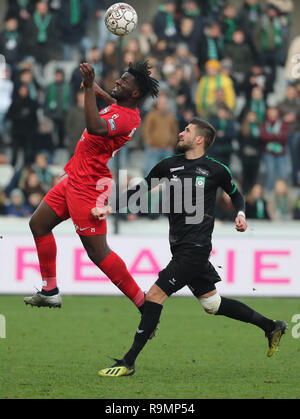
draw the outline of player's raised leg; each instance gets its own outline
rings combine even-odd
[[[284,335],[287,328],[287,323],[284,321],[274,321],[257,312],[247,305],[237,300],[221,297],[216,290],[212,291],[212,292],[202,295],[199,300],[205,311],[210,314],[221,315],[237,320],[255,325],[263,330],[268,341],[268,345],[267,356],[270,357],[278,350],[278,346],[282,335]]]
[[[123,260],[114,252],[108,246],[106,238],[106,234],[99,234],[95,235],[79,235],[80,238],[86,250],[89,257],[94,264],[99,267],[112,282],[132,301],[141,312],[143,311],[143,307],[145,300],[144,294],[129,272]]]
[[[39,261],[42,280],[42,290],[30,297],[26,297],[24,300],[26,304],[39,307],[61,307],[62,303],[58,288],[57,289],[56,268],[56,259],[57,249],[55,239],[51,230],[57,225],[63,221],[45,201],[42,202],[32,216],[29,223],[35,242],[37,250]]]

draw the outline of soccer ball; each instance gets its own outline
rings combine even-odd
[[[133,7],[125,3],[115,3],[109,8],[107,10],[105,14],[105,23],[108,30],[114,34],[119,36],[123,36],[128,34],[132,32],[136,28],[138,19],[137,13]]]

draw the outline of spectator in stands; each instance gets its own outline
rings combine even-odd
[[[159,5],[158,11],[155,15],[153,19],[153,28],[156,35],[160,40],[165,39],[171,51],[175,49],[176,36],[177,32],[175,17],[176,7],[176,0],[165,0],[163,4]]]
[[[177,141],[178,131],[178,124],[175,116],[168,108],[168,96],[163,92],[161,92],[157,100],[155,108],[146,115],[143,125],[143,135],[145,146],[145,174],[147,175],[153,166],[172,152]]]
[[[246,196],[246,217],[250,219],[255,219],[264,220],[269,219],[266,200],[264,198],[264,194],[263,187],[259,184],[254,184],[249,192]]]
[[[53,135],[54,129],[54,124],[51,119],[44,115],[39,117],[38,124],[38,129],[36,139],[36,153],[42,153],[46,154],[48,159],[49,163],[53,163],[54,149],[55,148]]]
[[[12,101],[13,89],[14,88],[13,83],[10,79],[10,70],[7,65],[3,70],[1,75],[1,68],[0,71],[0,93],[1,91],[0,98],[0,146],[2,143],[3,135],[6,133],[5,120],[6,115]]]
[[[245,0],[238,13],[239,27],[244,29],[246,37],[246,41],[249,45],[251,49],[254,58],[257,54],[254,42],[254,36],[255,28],[259,20],[262,13],[261,5],[260,7],[258,0]]]
[[[45,195],[45,190],[43,190],[42,186],[39,181],[39,177],[38,177],[37,173],[32,170],[28,173],[28,174],[23,186],[22,191],[25,197],[25,202],[28,203],[28,198],[30,194],[35,193],[39,193]]]
[[[231,155],[233,150],[232,146],[232,142],[235,137],[235,130],[234,123],[232,119],[232,115],[229,109],[225,106],[220,106],[217,113],[217,118],[212,119],[210,121],[216,130],[216,139],[214,143],[209,150],[209,155],[218,160],[227,166],[230,164]]]
[[[190,17],[183,17],[180,22],[179,29],[176,39],[176,44],[182,44],[182,43],[186,44],[188,49],[194,56],[198,56],[199,46],[199,40],[201,36],[201,27],[197,25],[195,20]]]
[[[291,83],[296,83],[298,79],[299,81],[300,75],[300,65],[299,61],[298,56],[300,49],[300,36],[296,36],[292,41],[288,49],[288,53],[287,58],[285,64],[285,77],[287,81]]]
[[[88,8],[87,1],[85,0],[76,1],[72,0],[64,0],[57,14],[58,24],[61,35],[61,41],[63,45],[63,60],[70,61],[79,56],[74,57],[74,51],[80,56],[85,56],[86,51],[91,47],[91,42],[87,36]]]
[[[8,17],[12,17],[18,20],[18,22],[21,32],[23,32],[24,28],[31,17],[34,11],[35,5],[35,1],[29,0],[10,0],[6,2],[8,7],[6,15]]]
[[[0,190],[0,216],[7,215],[7,198],[5,193],[1,188]]]
[[[5,26],[4,30],[0,34],[0,48],[1,54],[5,56],[6,61],[8,65],[14,66],[16,65],[23,53],[22,48],[22,36],[19,29],[18,24],[18,20],[12,16],[8,16],[5,21]]]
[[[52,175],[49,169],[48,160],[46,155],[42,153],[40,153],[36,155],[35,160],[32,166],[32,168],[33,172],[37,174],[39,182],[42,188],[45,193],[50,189],[52,181]]]
[[[274,190],[269,197],[267,201],[267,207],[269,215],[271,220],[288,220],[292,219],[293,215],[293,209],[294,203],[291,195],[288,188],[286,181],[282,179],[278,179],[275,184]]]
[[[210,60],[205,64],[206,74],[201,77],[197,88],[196,99],[196,105],[198,114],[200,115],[211,105],[216,102],[216,93],[218,89],[223,89],[224,93],[224,100],[229,109],[233,110],[235,106],[235,93],[232,81],[230,77],[220,74],[220,63],[215,60]]]
[[[20,85],[26,85],[28,88],[29,96],[32,100],[36,101],[40,101],[41,100],[42,92],[40,85],[34,77],[32,69],[28,68],[25,68],[20,70],[16,78],[15,85],[15,90],[16,88],[17,90]]]
[[[237,81],[239,88],[238,90],[240,91],[245,79],[245,75],[250,67],[252,66],[253,62],[252,54],[251,50],[249,46],[245,41],[245,35],[242,29],[236,29],[232,35],[232,40],[230,43],[226,43],[224,49],[224,56],[231,59],[232,63],[232,68],[231,70],[233,78]]]
[[[237,10],[235,6],[231,3],[229,3],[224,7],[222,15],[220,19],[225,44],[227,43],[231,43],[233,40],[233,36],[234,32],[238,29],[238,21]]]
[[[57,138],[57,144],[60,149],[64,147],[65,134],[65,130],[64,126],[65,122],[65,118],[70,107],[70,87],[69,83],[65,81],[65,75],[63,69],[57,69],[55,72],[55,80],[48,86],[46,94],[45,107],[45,112],[48,117],[53,121]]]
[[[199,45],[196,57],[197,57],[199,66],[201,71],[205,70],[205,65],[208,60],[214,60],[219,61],[224,58],[224,45],[223,38],[220,25],[216,22],[211,22],[209,26],[204,29],[204,32],[199,41]]]
[[[44,196],[45,195],[39,192],[34,192],[30,194],[29,195],[27,199],[28,205],[30,211],[32,215],[34,212],[38,207],[43,199]]]
[[[243,190],[246,194],[255,183],[256,183],[259,171],[260,164],[262,151],[262,142],[260,136],[260,124],[256,113],[250,110],[246,114],[244,120],[242,121],[239,138],[240,150],[240,155],[242,166]]]
[[[183,43],[178,43],[175,53],[176,63],[177,61],[177,67],[181,68],[183,73],[183,79],[189,84],[191,89],[193,89],[194,84],[199,80],[200,74],[197,64],[197,60],[191,53],[187,45]]]
[[[114,70],[118,70],[119,64],[119,60],[116,47],[116,43],[111,42],[107,42],[105,45],[102,55],[103,73],[103,77],[104,77],[110,72]]]
[[[285,99],[279,105],[279,110],[284,121],[288,126],[288,135],[289,133],[288,144],[290,154],[292,166],[292,181],[294,186],[299,185],[298,173],[300,169],[300,100],[297,96],[297,90],[293,85],[289,85],[286,89]]]
[[[77,102],[69,111],[66,118],[65,128],[68,141],[68,150],[70,154],[70,158],[73,155],[77,144],[86,126],[84,110],[84,92],[77,92]]]
[[[138,39],[140,50],[144,58],[145,57],[149,57],[150,54],[152,54],[154,49],[157,42],[157,36],[154,32],[152,24],[149,22],[144,22],[141,26],[140,34]]]
[[[246,73],[244,82],[242,88],[242,90],[245,94],[247,104],[250,100],[253,88],[254,87],[260,87],[263,91],[263,96],[265,100],[268,94],[268,93],[272,91],[272,85],[267,75],[262,66],[255,64],[250,68],[249,68],[247,73]]]
[[[202,14],[206,17],[206,20],[210,20],[213,19],[214,21],[218,21],[221,16],[225,6],[226,0],[201,0],[201,10]]]
[[[197,26],[202,25],[201,12],[199,5],[199,2],[195,0],[183,0],[182,3],[182,15],[191,18],[196,21],[195,22]]]
[[[216,118],[217,118],[219,108],[222,107],[227,107],[225,100],[225,95],[224,90],[220,88],[216,90],[216,100],[212,104],[207,106],[202,112],[201,116],[206,119],[209,120]]]
[[[98,32],[97,45],[101,52],[104,49],[106,42],[110,41],[114,42],[117,38],[117,36],[108,31],[105,25],[105,21],[104,19],[106,10],[113,4],[116,2],[113,0],[94,0],[94,5],[95,13],[97,20]]]
[[[93,47],[87,51],[86,58],[87,56],[87,61],[93,66],[95,73],[95,81],[98,85],[99,84],[101,80],[103,72],[103,66],[101,58],[101,50],[97,47],[93,46],[95,47]]]
[[[14,167],[17,162],[17,158],[18,150],[21,149],[24,154],[24,160],[25,164],[32,162],[33,158],[34,144],[37,128],[37,111],[38,107],[37,102],[32,100],[29,96],[28,87],[24,85],[20,86],[16,95],[7,113],[6,118],[11,121],[12,125],[11,131],[12,143],[12,159],[11,163]]]
[[[277,66],[281,64],[280,59],[281,61],[280,53],[283,46],[283,30],[278,10],[275,6],[268,4],[266,12],[261,17],[256,26],[254,43],[260,57],[259,59],[261,64],[268,67],[270,72],[270,78],[272,86],[274,85]]]
[[[264,122],[265,118],[266,110],[266,105],[265,100],[263,94],[263,90],[261,87],[257,86],[252,88],[251,96],[249,102],[247,102],[244,109],[241,114],[241,119],[243,119],[245,115],[248,111],[252,111],[256,114],[257,118],[257,122],[260,124]]]
[[[9,215],[19,217],[29,217],[31,213],[29,206],[25,203],[24,196],[21,190],[17,189],[14,189],[10,194],[10,203],[7,207],[7,215]]]
[[[24,48],[26,54],[34,57],[38,63],[44,66],[52,59],[58,57],[58,30],[55,18],[49,10],[47,2],[39,1],[35,5],[35,10],[31,18],[28,20],[24,29]]]
[[[264,159],[266,166],[267,177],[266,178],[266,187],[269,192],[273,190],[276,178],[287,180],[287,175],[286,147],[288,139],[288,125],[281,119],[278,107],[269,107],[266,114],[266,118],[261,127],[261,138],[264,144]]]

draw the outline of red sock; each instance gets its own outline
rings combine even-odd
[[[43,283],[42,290],[49,291],[57,287],[56,274],[56,259],[57,249],[55,240],[53,234],[48,235],[40,237],[34,237],[37,249],[40,267],[41,274]]]
[[[143,292],[134,280],[130,274],[123,260],[116,254],[116,253],[112,252],[100,263],[99,267],[118,288],[138,307],[143,305],[145,300]]]

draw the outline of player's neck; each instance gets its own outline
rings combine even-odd
[[[136,102],[132,102],[127,100],[121,101],[123,100],[117,100],[116,104],[119,106],[128,108],[132,109],[136,109],[137,105]]]
[[[193,160],[201,158],[205,153],[205,151],[203,150],[189,150],[185,152],[185,158],[189,160]]]

